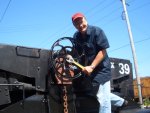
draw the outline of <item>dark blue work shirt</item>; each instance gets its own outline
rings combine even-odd
[[[85,55],[87,60],[87,64],[82,64],[84,63],[80,62],[81,64],[86,66],[87,65],[91,65],[91,64],[96,56],[100,50],[106,49],[109,48],[109,44],[106,36],[102,29],[101,29],[97,27],[88,25],[87,32],[85,37],[82,37],[81,33],[77,31],[74,35],[73,37],[76,41],[82,45],[84,50],[85,50]],[[92,83],[97,84],[103,84],[111,79],[111,72],[110,61],[108,56],[106,52],[106,56],[104,58],[94,70],[91,74],[90,77],[92,79]],[[76,49],[79,51],[82,49],[80,47]]]

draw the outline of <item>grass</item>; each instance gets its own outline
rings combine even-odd
[[[143,98],[143,103],[145,107],[150,107],[150,99],[149,98],[145,98],[144,100]]]

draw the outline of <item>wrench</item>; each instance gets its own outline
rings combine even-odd
[[[72,56],[71,55],[67,55],[66,57],[66,61],[69,63],[71,63],[77,66],[82,69],[84,69],[84,66],[83,66],[74,60]]]

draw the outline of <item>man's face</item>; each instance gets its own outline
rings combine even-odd
[[[81,31],[81,34],[84,34],[86,32],[87,26],[87,22],[85,18],[84,17],[80,17],[76,19],[73,23],[76,28],[80,33]]]

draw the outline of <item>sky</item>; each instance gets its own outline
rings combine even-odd
[[[121,0],[0,0],[0,43],[5,44],[29,47],[34,48],[39,48],[46,49],[50,50],[53,43],[58,39],[64,37],[72,37],[76,30],[72,24],[71,17],[74,13],[79,12],[83,13],[85,15],[89,25],[93,25],[98,26],[103,29],[109,41],[110,47],[107,51],[110,57],[130,60],[133,66],[133,74],[135,72],[133,60],[133,56],[127,26],[125,19],[125,16],[123,12],[123,6]],[[141,77],[150,76],[150,27],[149,29],[150,24],[149,19],[150,21],[150,0],[126,0],[126,6],[129,18],[132,33],[133,37],[136,56],[137,60],[138,68],[138,75]],[[133,77],[135,78],[135,73]]]

